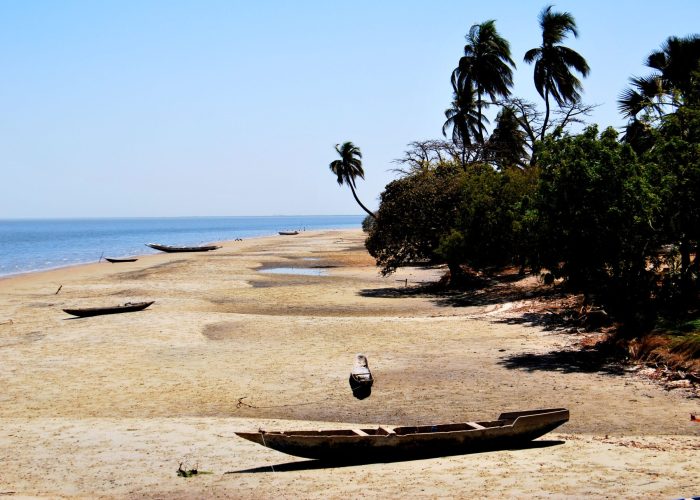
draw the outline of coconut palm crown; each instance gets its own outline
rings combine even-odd
[[[560,44],[569,33],[578,38],[578,33],[575,21],[572,15],[567,12],[554,12],[551,5],[544,8],[539,15],[539,23],[542,30],[542,45],[527,51],[523,59],[527,64],[535,63],[534,72],[534,81],[536,89],[545,101],[545,120],[541,135],[543,139],[550,112],[549,97],[553,98],[560,107],[567,104],[573,104],[579,100],[582,87],[580,80],[572,73],[572,69],[586,77],[589,73],[590,69],[585,59],[575,51]]]
[[[356,185],[355,181],[356,177],[364,178],[364,171],[362,167],[362,154],[359,148],[349,141],[342,144],[336,144],[335,148],[340,157],[329,164],[329,168],[337,177],[337,181],[340,186],[347,184],[350,188],[355,199],[359,206],[372,217],[376,218],[375,214],[362,204],[355,191]]]
[[[627,89],[619,96],[618,107],[622,114],[633,120],[642,111],[651,111],[659,116],[663,115],[665,106],[678,106],[692,94],[693,82],[697,79],[700,72],[700,35],[693,35],[685,38],[670,37],[663,43],[660,50],[652,52],[647,58],[646,66],[655,71],[646,77],[634,77],[630,79],[632,88]]]
[[[496,29],[495,20],[489,20],[479,24],[473,25],[466,36],[467,43],[464,48],[464,55],[460,59],[457,67],[452,74],[452,85],[456,94],[463,95],[470,93],[473,87],[475,95],[476,112],[480,122],[475,137],[482,145],[484,141],[482,109],[491,104],[484,101],[484,96],[488,96],[493,102],[497,97],[507,97],[513,84],[513,76],[512,69],[516,66],[510,56],[510,46],[507,40],[500,35]]]

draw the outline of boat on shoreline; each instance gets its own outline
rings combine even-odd
[[[138,259],[134,257],[130,258],[115,258],[105,257],[105,260],[111,263],[121,263],[134,262],[138,260]]]
[[[102,315],[132,312],[143,310],[151,305],[156,301],[148,301],[146,302],[140,302],[134,303],[128,302],[122,305],[102,307],[76,308],[63,309],[63,311],[69,314],[80,317],[88,317]]]
[[[260,429],[256,432],[235,432],[238,436],[266,447],[295,456],[339,462],[368,462],[444,456],[521,446],[553,430],[569,420],[569,410],[561,408],[502,413],[495,421],[466,422],[432,425],[397,427],[380,425],[373,428],[363,428],[332,430],[268,431]]]
[[[299,231],[279,231],[278,234],[281,235],[298,235],[299,233]]]
[[[221,246],[212,245],[202,246],[174,246],[164,245],[153,243],[147,243],[146,246],[161,251],[169,253],[188,252],[203,252],[215,250],[221,248]]]

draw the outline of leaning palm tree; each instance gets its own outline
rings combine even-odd
[[[364,211],[368,213],[372,218],[376,218],[375,214],[362,204],[357,195],[355,189],[355,178],[358,177],[364,179],[364,173],[361,160],[362,156],[360,149],[351,142],[348,141],[340,145],[336,143],[335,148],[341,158],[330,163],[329,168],[337,177],[337,181],[339,185],[348,184],[356,201]]]
[[[550,96],[560,106],[577,102],[580,98],[580,92],[582,88],[580,80],[571,72],[572,68],[586,78],[590,70],[586,60],[575,51],[560,44],[569,33],[577,37],[578,33],[575,21],[572,15],[567,12],[553,12],[551,5],[544,8],[539,15],[539,21],[542,31],[542,46],[528,50],[524,57],[524,61],[529,64],[534,62],[534,81],[536,89],[545,101],[545,115],[540,137],[544,138],[550,114]]]
[[[476,138],[480,144],[484,144],[483,108],[491,104],[483,100],[487,94],[493,102],[498,97],[507,97],[510,93],[510,88],[513,84],[512,73],[515,64],[511,58],[509,42],[496,31],[495,20],[489,20],[479,24],[473,25],[466,36],[467,43],[464,48],[464,56],[459,59],[458,67],[452,72],[452,84],[455,92],[463,94],[471,90],[466,87],[473,87],[476,98],[477,114],[480,118],[480,124]]]

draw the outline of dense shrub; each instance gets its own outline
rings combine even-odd
[[[590,294],[597,294],[610,308],[627,322],[641,327],[652,318],[636,314],[650,312],[649,303],[653,293],[654,279],[646,265],[656,249],[654,223],[660,201],[648,181],[645,168],[629,145],[621,144],[617,139],[617,132],[608,128],[599,137],[597,127],[590,127],[579,135],[546,139],[538,153],[542,170],[537,202],[536,239],[533,260],[538,266],[546,267],[556,275],[565,278],[572,288]]]
[[[405,264],[435,259],[440,238],[449,232],[452,225],[457,218],[460,195],[460,185],[463,174],[459,169],[448,164],[436,169],[419,171],[389,183],[381,195],[380,204],[375,223],[370,229],[366,244],[368,251],[375,259],[383,274],[388,274]]]

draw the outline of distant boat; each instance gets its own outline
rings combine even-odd
[[[221,248],[221,246],[212,245],[206,246],[183,246],[183,247],[163,245],[153,243],[149,243],[145,245],[154,249],[169,253],[186,252],[204,252],[214,250]]]
[[[299,231],[278,231],[279,235],[295,235],[299,234]]]
[[[469,422],[405,427],[379,426],[375,428],[366,428],[335,430],[279,431],[235,432],[240,437],[290,455],[339,462],[371,462],[387,460],[403,460],[411,458],[448,456],[485,450],[502,449],[522,445],[553,430],[569,420],[568,409],[558,408],[502,413],[496,421]]]
[[[117,263],[134,262],[138,260],[137,258],[111,258],[105,257],[105,260],[111,263]]]
[[[143,310],[153,304],[156,301],[148,301],[150,302],[126,303],[118,306],[98,307],[85,308],[63,309],[63,311],[69,314],[80,317],[87,317],[101,315],[121,313],[131,312]]]

